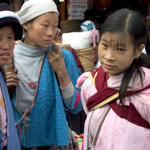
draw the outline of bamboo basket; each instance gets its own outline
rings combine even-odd
[[[65,49],[71,51],[72,51],[72,49],[70,45],[71,44],[67,44],[57,43],[55,44],[61,49]]]
[[[95,69],[95,65],[94,62],[97,58],[97,49],[92,47],[88,48],[80,49],[76,49],[75,51],[84,69],[84,71],[87,71],[85,72],[89,71],[93,71]]]
[[[93,71],[95,69],[95,65],[94,63],[97,58],[97,48],[90,47],[88,48],[80,49],[76,49],[74,50],[80,61],[80,62],[84,69],[84,71],[88,72],[89,71]],[[72,47],[68,44],[57,43],[56,45],[60,48],[62,49],[66,49],[72,52],[73,48],[72,50]]]

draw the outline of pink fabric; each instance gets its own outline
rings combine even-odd
[[[93,29],[91,35],[92,33],[92,39],[93,47],[96,47],[99,42],[99,31],[95,29]]]
[[[7,144],[7,137],[6,139],[7,133],[7,126],[6,113],[4,101],[1,89],[0,87],[0,113],[1,119],[2,123],[1,121],[2,126],[2,130],[3,138],[2,147],[6,146]]]
[[[106,118],[101,129],[96,145],[93,149],[98,150],[149,150],[150,148],[150,130],[147,129],[136,125],[126,120],[121,118],[115,114],[115,112],[111,109]],[[92,95],[96,93],[96,89],[93,83],[89,77],[88,73],[85,74],[82,74],[79,78],[77,82],[77,87],[78,85],[81,89],[81,95],[83,106],[87,115],[87,118],[85,123],[84,134],[84,150],[88,149],[87,148],[87,134],[90,116],[91,116],[92,112],[88,112],[87,109],[86,105],[88,98]],[[142,117],[150,123],[150,89],[145,90],[140,93],[126,98],[125,99],[125,104],[128,105],[130,101],[136,108]],[[95,111],[94,112],[90,122],[90,133],[93,138],[95,134],[101,118],[102,118],[104,112],[108,107],[108,105],[105,106]],[[108,80],[107,85],[112,88],[118,89],[120,85],[120,82],[123,76],[123,74],[118,75],[110,77]],[[141,78],[137,77],[134,83],[131,79],[128,90],[132,89],[133,90],[138,90],[142,88],[140,83],[140,79]],[[144,87],[148,85],[150,82],[150,70],[146,68],[143,68],[144,81],[143,82]]]

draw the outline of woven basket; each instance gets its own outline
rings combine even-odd
[[[93,71],[95,68],[95,64],[94,63],[97,58],[97,49],[92,47],[88,48],[82,49],[76,49],[75,51],[83,67],[86,72],[89,71]]]
[[[70,45],[68,44],[56,43],[57,46],[61,49],[65,49],[71,51],[72,51],[72,49]]]
[[[95,68],[95,61],[97,58],[97,49],[92,47],[88,48],[80,49],[75,49],[75,52],[79,59],[81,64],[86,72],[89,71],[93,71]],[[57,46],[62,49],[66,49],[72,52],[73,49],[72,48],[69,44],[56,43]]]

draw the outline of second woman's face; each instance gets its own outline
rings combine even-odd
[[[9,59],[11,58],[13,51],[15,43],[14,34],[14,32],[12,28],[13,27],[7,26],[5,27],[0,28],[0,65],[5,65],[9,63]]]
[[[55,37],[57,32],[58,20],[58,14],[56,13],[46,13],[38,17],[32,21],[23,25],[23,26],[26,31],[26,33],[24,42],[29,45],[33,47],[37,47],[48,48],[51,43],[51,42]]]

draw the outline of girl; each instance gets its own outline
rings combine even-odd
[[[84,131],[84,144],[83,149],[85,150],[89,149],[98,150],[149,150],[150,146],[150,99],[149,101],[150,93],[150,58],[148,55],[142,54],[142,50],[145,44],[148,43],[148,31],[141,17],[134,11],[126,9],[122,9],[115,12],[107,18],[102,27],[100,41],[98,49],[98,53],[101,66],[95,71],[91,73],[88,72],[81,75],[77,82],[77,86],[81,88],[81,96],[84,108],[87,115]],[[148,53],[150,49],[146,49]]]
[[[3,66],[8,64],[10,58],[11,58],[15,43],[15,40],[17,40],[21,39],[23,31],[22,32],[22,27],[20,23],[19,18],[12,10],[7,3],[0,3],[0,66],[1,64],[0,69],[0,150],[21,150],[18,137],[17,132],[15,125],[13,112],[12,107],[8,93],[4,80],[5,76],[4,78]]]
[[[59,14],[55,3],[51,0],[30,0],[25,2],[18,13],[25,32],[24,38],[15,46],[14,53],[14,57],[15,67],[18,71],[17,75],[19,78],[19,84],[17,84],[17,80],[15,80],[16,74],[12,72],[7,73],[7,79],[14,79],[12,83],[11,82],[9,88],[16,83],[16,89],[12,98],[16,123],[18,130],[20,138],[22,149],[30,149],[34,148],[43,150],[56,149],[64,150],[78,149],[77,145],[72,145],[76,143],[70,139],[72,139],[68,127],[65,111],[69,111],[73,113],[79,112],[82,108],[80,100],[80,94],[78,90],[75,86],[77,78],[78,78],[80,73],[78,69],[72,54],[68,51],[64,50],[61,51],[58,49],[53,41],[56,35],[57,31],[58,22]]]

